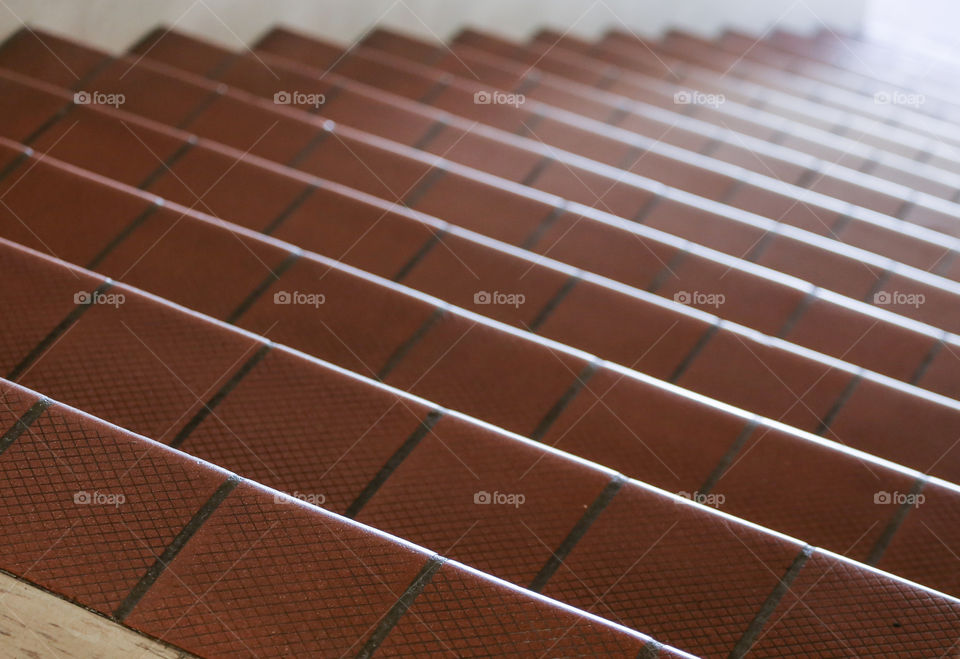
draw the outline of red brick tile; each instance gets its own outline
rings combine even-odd
[[[341,57],[343,52],[342,48],[300,35],[284,28],[274,27],[254,45],[255,50],[269,52],[298,61],[308,62],[314,67],[325,70],[335,61]]]
[[[877,566],[881,569],[933,588],[955,597],[960,595],[960,539],[958,533],[960,526],[957,519],[956,490],[937,483],[926,483],[920,492],[920,496],[911,500],[905,497],[911,493],[909,488],[889,491],[893,502],[895,493],[898,501],[913,503]]]
[[[709,211],[665,199],[652,208],[642,221],[646,225],[684,238],[742,259],[768,234],[763,229],[718,215]]]
[[[679,313],[672,309],[581,280],[561,301],[538,330],[540,334],[661,379],[667,379],[710,326],[711,322]]]
[[[89,177],[76,171],[64,170],[43,161],[42,156],[37,155],[0,184],[0,194],[4,197],[0,211],[0,236],[45,253],[81,265],[88,263],[118,234],[151,205],[147,199],[120,193],[117,188],[96,182]],[[58,195],[49,194],[50,189],[57,189]]]
[[[214,392],[256,351],[257,344],[246,336],[227,333],[199,318],[160,304],[118,284],[106,292],[111,295],[122,294],[123,298],[103,298],[102,302],[91,305],[79,319],[18,381],[53,398],[158,441],[169,441]],[[63,268],[47,285],[55,292],[62,282],[71,282],[77,291],[84,283]]]
[[[779,235],[773,237],[769,244],[754,261],[759,264],[795,276],[832,291],[861,300],[866,298],[876,285],[884,269]]]
[[[627,219],[634,219],[653,197],[652,193],[627,183],[576,168],[561,162],[551,161],[530,184],[533,187]]]
[[[639,288],[645,288],[664,269],[677,252],[677,248],[580,216],[574,213],[561,214],[530,248],[535,252]]]
[[[663,282],[655,291],[660,295],[775,336],[804,299],[806,293],[793,287],[782,285],[748,272],[731,268],[723,263],[688,255],[678,263],[671,265],[671,271],[663,276]]]
[[[850,373],[808,359],[785,350],[767,346],[754,339],[721,328],[706,344],[677,382],[681,386],[804,430],[815,431],[852,378]]]
[[[834,238],[832,230],[840,218],[840,214],[806,202],[793,199],[759,187],[744,183],[736,187],[724,202],[730,205],[751,212],[784,224],[829,237]]]
[[[936,353],[920,379],[916,382],[917,386],[960,400],[960,384],[956,376],[957,370],[960,365],[960,348],[952,344],[944,344]]]
[[[54,406],[37,419],[0,457],[0,470],[6,490],[4,514],[0,520],[5,546],[0,565],[14,574],[27,575],[30,580],[102,613],[111,614],[178,533],[225,479],[225,473],[181,455],[169,452],[146,440],[132,437],[118,429],[69,409]]]
[[[514,245],[519,245],[539,227],[545,219],[553,213],[555,207],[546,202],[521,196],[513,192],[459,175],[445,174],[430,187],[413,206],[418,210],[443,219],[460,226]],[[463,203],[463,199],[471,199],[473,203]]]
[[[246,103],[235,97],[225,96],[215,100],[184,128],[201,136],[280,163],[287,163],[300,153],[322,130],[318,125],[299,120],[286,113],[276,112],[266,105]]]
[[[852,310],[841,304],[817,298],[797,320],[791,331],[783,337],[787,340],[901,380],[909,381],[936,342],[934,338]]]
[[[667,490],[693,492],[698,490],[747,424],[745,418],[708,406],[660,387],[603,367],[586,384],[583,390],[568,404],[544,437],[543,442],[559,449],[620,471],[628,476]]]
[[[0,383],[0,436],[12,429],[14,424],[41,398],[34,393],[17,386],[3,379]]]
[[[851,202],[855,205],[877,211],[886,215],[895,215],[903,204],[904,200],[896,196],[888,195],[830,176],[817,176],[808,187],[812,190],[836,198]]]
[[[717,144],[709,153],[710,157],[718,159],[776,179],[788,183],[795,183],[806,173],[807,167],[803,164],[787,160],[781,160],[752,149],[744,142],[735,137],[730,141],[724,141]],[[767,193],[772,195],[776,193]]]
[[[164,164],[184,145],[183,140],[173,134],[166,134],[120,116],[107,113],[95,108],[78,106],[38,138],[32,145],[37,151],[133,186],[140,186],[153,173],[163,168]]]
[[[535,320],[543,308],[560,290],[569,279],[569,275],[503,253],[492,251],[459,237],[449,235],[442,238],[401,281],[406,285],[448,301],[455,305],[498,320],[526,328]]]
[[[381,90],[414,99],[421,98],[436,85],[437,81],[434,77],[416,75],[396,66],[395,64],[382,60],[380,54],[365,50],[361,53],[345,57],[331,65],[333,71],[344,76],[362,81]]]
[[[58,86],[73,87],[103,61],[106,55],[49,33],[24,27],[9,39],[0,50],[0,67],[16,70],[33,78],[45,81]]]
[[[934,284],[929,284],[895,273],[886,279],[870,301],[890,311],[904,315],[954,333],[960,333],[960,313],[956,313],[958,298],[957,293]]]
[[[23,85],[0,74],[0,135],[16,141],[23,141],[37,130],[58,111],[66,105],[67,99]],[[0,60],[2,60],[2,51],[0,51]]]
[[[630,172],[712,200],[722,200],[730,189],[736,185],[738,179],[691,164],[679,159],[674,159],[648,151],[629,164],[627,168]]]
[[[196,39],[167,28],[158,28],[135,44],[130,52],[140,56],[146,57],[198,75],[204,75],[223,63],[226,58],[231,55],[230,51],[203,40]]]
[[[156,210],[97,266],[97,270],[113,278],[205,314],[221,319],[227,319],[249,294],[275,271],[290,254],[285,250],[230,231],[228,227],[184,216],[185,209],[169,206]]]
[[[488,588],[480,575],[454,564],[444,564],[379,648],[386,655],[427,656],[455,652],[462,657],[520,654],[562,656],[586,656],[594,653],[604,656],[638,656],[644,641],[607,627],[595,619],[582,617],[567,609],[551,606],[547,601],[528,597],[523,593],[506,588]],[[671,656],[674,650],[662,647],[658,656]]]
[[[871,381],[861,381],[838,413],[826,436],[854,447],[914,469],[954,481],[960,473],[960,446],[955,442],[960,433],[960,411]],[[924,441],[910,441],[906,438],[922,437]]]
[[[709,137],[702,133],[684,129],[646,116],[638,112],[632,112],[613,124],[619,128],[638,133],[658,141],[662,141],[695,152],[701,152],[712,141]]]
[[[520,434],[531,434],[547,413],[575,381],[586,365],[583,360],[543,347],[536,347],[527,340],[518,336],[501,334],[498,330],[447,312],[409,351],[386,378],[387,383]]]
[[[781,429],[760,426],[756,429],[711,490],[715,494],[723,496],[722,511],[864,562],[896,512],[896,507],[876,502],[877,493],[910,490],[914,478],[798,437]]]
[[[522,104],[518,107],[505,103],[477,103],[474,94],[491,93],[499,91],[480,84],[474,84],[469,87],[448,86],[431,96],[431,105],[455,115],[512,133],[523,134],[531,129],[536,135],[539,122],[536,113]]]
[[[423,148],[448,160],[479,169],[516,182],[522,182],[543,159],[543,155],[534,151],[504,143],[459,127],[448,126],[443,127]]]
[[[343,374],[304,360],[285,350],[274,348],[263,359],[186,439],[181,448],[193,456],[210,461],[256,481],[343,514],[379,470],[419,425],[429,411],[424,405],[403,399]]]
[[[545,117],[534,124],[529,122],[532,139],[546,144],[555,149],[560,149],[572,152],[612,166],[628,168],[635,165],[643,152],[636,147],[614,137],[600,135],[595,132],[572,126],[568,123]],[[615,180],[611,180],[606,186],[612,186]]]
[[[407,108],[348,90],[343,90],[322,106],[322,115],[326,118],[411,146],[418,144],[438,119],[426,113],[413,111]]]
[[[712,656],[727,653],[738,640],[799,551],[800,545],[738,524],[689,505],[658,496],[641,486],[629,482],[604,510],[547,585],[544,594],[625,625],[643,628],[660,640],[693,653]],[[715,621],[707,627],[703,623],[704,619]]]
[[[750,652],[760,655],[776,654],[783,647],[795,645],[821,655],[859,655],[872,652],[906,652],[920,656],[940,655],[951,651],[960,632],[960,608],[954,602],[917,592],[911,584],[886,577],[881,573],[863,570],[858,565],[818,553],[810,558],[768,621]]]
[[[933,272],[952,250],[948,247],[915,239],[908,235],[892,231],[864,222],[849,222],[839,233],[838,239],[847,244],[890,257],[905,264]]]
[[[353,195],[348,195],[346,190],[316,187],[307,199],[290,214],[272,234],[277,238],[384,277],[392,278],[435,233],[432,227],[404,215],[399,207],[379,206]]]
[[[263,293],[252,307],[237,320],[238,325],[276,341],[367,376],[375,376],[397,348],[407,340],[433,313],[434,306],[372,282],[335,270],[324,264],[301,258]]]
[[[196,654],[208,655],[277,653],[296,655],[338,655],[360,651],[367,636],[412,581],[427,558],[425,553],[389,540],[316,509],[285,500],[277,500],[272,492],[244,482],[224,501],[158,579],[126,621],[131,626]]]
[[[174,163],[147,189],[164,198],[194,209],[258,231],[264,230],[301,195],[308,185],[302,180],[288,176],[276,170],[266,168],[246,158],[240,159],[203,145],[191,149]]]
[[[333,133],[325,138],[323,142],[310,152],[297,167],[312,174],[338,182],[364,192],[378,196],[390,202],[397,202],[412,192],[433,170],[432,164],[416,161],[362,142]]]
[[[358,515],[358,520],[517,584],[527,587],[587,509],[610,481],[610,475],[542,451],[535,445],[526,444],[455,417],[442,418],[405,461],[401,464]]]

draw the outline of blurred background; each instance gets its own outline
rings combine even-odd
[[[512,38],[526,37],[536,29],[547,27],[583,37],[594,37],[609,29],[628,29],[640,35],[655,36],[674,26],[708,36],[730,27],[757,34],[778,28],[803,32],[827,28],[888,38],[905,39],[902,27],[909,27],[913,38],[921,47],[950,48],[958,11],[951,0],[722,0],[493,0],[270,0],[84,0],[0,0],[0,36],[5,36],[25,23],[72,36],[110,50],[122,50],[147,30],[162,23],[230,45],[252,41],[271,24],[281,23],[342,43],[351,42],[375,24],[381,24],[423,37],[445,40],[466,24]]]

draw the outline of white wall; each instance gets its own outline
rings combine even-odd
[[[0,36],[6,36],[26,23],[68,35],[116,52],[127,47],[148,29],[162,23],[233,46],[251,42],[269,26],[277,22],[345,44],[351,42],[377,22],[429,38],[447,38],[467,24],[521,40],[543,25],[579,36],[592,37],[612,28],[630,29],[641,35],[655,35],[671,27],[681,27],[708,35],[730,25],[758,34],[772,26],[798,30],[815,30],[825,25],[850,30],[860,27],[869,0],[394,0],[0,0]]]

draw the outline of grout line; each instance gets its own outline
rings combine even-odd
[[[804,171],[793,185],[805,189],[809,189],[807,186],[813,183],[819,173],[822,163],[819,162],[815,167],[808,168]]]
[[[448,88],[454,76],[447,74],[437,79],[434,85],[424,93],[421,97],[417,99],[417,102],[428,106],[432,106],[433,101]]]
[[[631,220],[632,221],[639,224],[643,224],[647,219],[649,215],[663,200],[663,195],[655,194],[644,204]]]
[[[658,658],[663,647],[660,643],[651,638],[643,646],[638,653],[635,659],[656,659]]]
[[[293,252],[289,252],[285,259],[260,282],[240,303],[237,307],[225,320],[228,324],[235,324],[244,313],[250,309],[253,305],[274,282],[279,280],[285,272],[289,270],[300,257],[301,253],[298,251]]]
[[[531,332],[536,333],[542,325],[557,307],[567,296],[581,279],[578,273],[570,276],[537,314],[527,329]]]
[[[130,614],[148,590],[152,586],[187,543],[210,517],[224,500],[230,495],[240,482],[240,477],[232,473],[217,489],[182,529],[151,566],[147,570],[113,614],[114,618],[121,622]]]
[[[789,591],[790,586],[814,551],[810,545],[804,545],[792,563],[764,602],[757,614],[728,656],[732,659],[738,659],[744,657],[749,651],[768,620],[785,594]]]
[[[186,130],[189,125],[209,108],[213,103],[224,95],[227,90],[226,86],[222,84],[214,89],[201,100],[196,107],[189,111],[179,122],[175,124],[174,128],[180,130]]]
[[[522,96],[534,89],[542,85],[542,75],[534,69],[528,69],[527,73],[520,79],[518,83],[511,91],[512,94],[520,95]]]
[[[196,136],[191,135],[189,139],[180,145],[169,158],[152,171],[136,188],[143,190],[147,189],[169,170],[196,145],[197,141]]]
[[[398,282],[402,281],[426,256],[436,245],[440,244],[447,233],[447,229],[437,229],[413,255],[398,271],[391,279],[391,281]]]
[[[435,184],[448,173],[445,167],[434,167],[421,179],[418,184],[404,196],[405,197],[398,202],[409,208],[413,209],[416,205],[428,191]]]
[[[845,388],[841,393],[832,406],[820,422],[814,434],[822,436],[827,432],[844,405],[849,399],[862,379],[862,369],[860,369],[850,380]]]
[[[570,386],[547,412],[529,436],[530,440],[541,441],[549,429],[569,404],[573,400],[599,368],[599,360],[595,358],[584,367]]]
[[[626,101],[618,104],[608,116],[600,121],[611,126],[616,126],[631,114],[626,105]]]
[[[890,544],[894,536],[905,520],[910,511],[916,504],[905,501],[897,509],[893,516],[874,546],[871,550],[865,562],[867,565],[874,566],[879,562]],[[924,475],[917,478],[910,491],[910,495],[918,495],[926,484],[928,478]]]
[[[95,300],[113,286],[112,280],[106,280],[98,286],[89,296],[87,300],[78,303],[75,295],[75,306],[60,323],[51,330],[14,368],[4,378],[15,382],[28,369],[35,363],[50,346],[74,324],[89,307],[93,306]]]
[[[321,144],[329,137],[331,131],[325,128],[320,129],[289,161],[284,164],[288,167],[299,170],[299,165]]]
[[[740,432],[728,450],[723,456],[704,482],[698,491],[701,495],[709,494],[728,469],[736,456],[744,446],[759,424],[759,419],[755,416],[749,420]]]
[[[644,290],[650,293],[656,293],[664,284],[669,277],[675,274],[675,268],[679,268],[686,259],[691,253],[685,249],[678,249],[673,255],[665,266],[653,277]]]
[[[949,333],[944,329],[941,337],[932,345],[930,349],[921,361],[916,370],[908,382],[912,385],[919,386],[918,384],[925,375],[935,358],[945,345],[945,338]]]
[[[411,147],[418,150],[426,150],[427,146],[438,136],[439,136],[448,125],[446,119],[438,119],[431,124],[425,132]]]
[[[862,300],[868,304],[875,305],[873,301],[877,293],[881,291],[883,287],[887,284],[890,278],[893,274],[893,270],[890,264],[886,268],[877,279],[871,289]]]
[[[355,519],[360,510],[368,503],[386,481],[400,465],[413,451],[443,416],[443,411],[434,409],[430,411],[413,432],[380,469],[346,510],[344,516],[351,519]]]
[[[719,203],[727,205],[732,205],[731,200],[747,183],[744,179],[740,178],[732,181],[730,185],[716,201]],[[782,223],[778,220],[774,221],[778,224]],[[765,235],[770,235],[769,230]]]
[[[197,412],[181,429],[168,445],[172,448],[179,448],[188,437],[207,417],[235,388],[240,382],[267,354],[273,347],[273,343],[263,343],[251,358],[246,361],[222,387]]]
[[[432,579],[437,571],[444,565],[447,559],[435,554],[428,559],[415,578],[397,601],[383,617],[361,650],[356,655],[358,659],[368,659],[373,656],[378,648],[401,618]]]
[[[551,156],[543,156],[531,169],[523,179],[519,183],[525,186],[531,186],[547,167],[555,161]]]
[[[520,127],[513,133],[520,137],[528,138],[535,135],[534,129],[546,118],[539,112],[534,112],[528,120],[522,122]]]
[[[539,594],[577,544],[584,536],[598,517],[622,488],[628,479],[620,473],[614,475],[598,496],[590,505],[565,538],[555,552],[553,552],[531,583],[528,589]]]
[[[25,150],[20,152],[0,173],[0,182],[1,182],[15,171],[25,162],[30,159],[34,152],[30,147],[26,147]]]
[[[315,182],[311,181],[291,202],[288,206],[281,211],[278,216],[260,232],[266,235],[271,235],[291,216],[303,205],[316,190],[317,186]]]
[[[74,99],[70,100],[21,141],[24,146],[28,146],[38,139],[44,133],[66,116],[75,105]]]
[[[2,454],[48,409],[54,404],[53,401],[45,397],[41,397],[8,429],[0,439],[0,454]]]
[[[756,242],[748,252],[741,257],[744,260],[754,264],[770,246],[779,235],[780,226],[776,226],[771,230],[765,231],[760,240]]]
[[[220,81],[221,78],[234,63],[238,62],[243,58],[243,54],[238,52],[232,52],[227,54],[218,62],[206,72],[201,75],[211,80]]]
[[[819,287],[813,285],[788,317],[775,336],[782,339],[786,337],[793,329],[799,321],[812,305],[816,301],[819,299]]]
[[[425,321],[405,342],[400,345],[388,359],[386,363],[375,376],[377,380],[383,382],[409,352],[425,335],[446,313],[444,309],[437,306]]]
[[[520,249],[531,250],[535,246],[544,235],[566,211],[568,203],[565,199],[559,204],[553,207],[540,223],[520,245]]]
[[[666,381],[674,385],[680,379],[707,344],[716,334],[720,328],[721,321],[718,317],[714,322],[703,334]]]
[[[727,142],[720,137],[712,137],[697,153],[703,156],[709,157],[713,157],[712,154],[723,145]]]
[[[89,270],[96,270],[105,258],[124,241],[163,205],[161,200],[158,198],[150,202],[146,208],[140,213],[112,239],[94,257],[87,265],[82,266]]]

